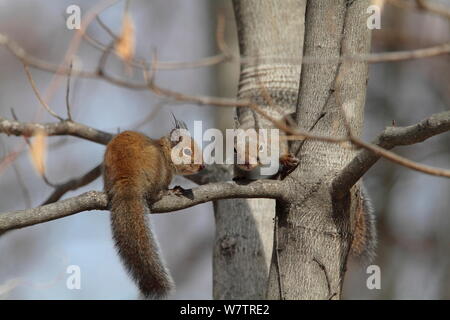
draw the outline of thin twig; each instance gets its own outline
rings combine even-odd
[[[24,65],[24,69],[25,71],[30,84],[36,96],[40,103],[49,114],[61,121],[65,120],[64,119],[60,117],[57,113],[52,110],[49,106],[42,98],[37,88],[31,73],[29,70],[28,66],[25,62]]]
[[[70,64],[69,73],[67,77],[67,81],[66,96],[66,105],[68,120],[73,120],[72,117],[71,113],[70,96],[70,88],[71,74],[73,65],[72,62]]]
[[[225,15],[221,12],[219,12],[216,33],[216,40],[220,53],[216,55],[199,59],[195,61],[160,61],[156,64],[152,63],[148,63],[143,59],[134,58],[130,60],[130,65],[137,68],[144,69],[154,68],[156,70],[172,70],[193,68],[208,67],[213,66],[226,61],[235,59],[227,45],[225,39]],[[99,50],[106,51],[108,47],[98,41],[85,33],[83,36],[89,43]],[[97,15],[96,20],[106,32],[111,36],[113,40],[117,40],[119,38]],[[113,50],[113,54],[117,55],[117,51]]]
[[[67,49],[63,60],[57,67],[57,72],[54,72],[53,76],[48,87],[44,94],[45,100],[50,100],[51,98],[58,88],[61,82],[60,77],[61,74],[67,75],[69,71],[67,67],[74,58],[74,56],[78,49],[82,39],[82,36],[96,16],[109,7],[113,5],[119,1],[117,0],[104,0],[97,3],[83,15],[83,20],[82,18],[80,29],[76,30],[71,40]]]
[[[100,75],[104,74],[104,72],[108,56],[109,56],[109,54],[113,48],[115,43],[113,40],[107,47],[105,51],[104,50],[99,60],[98,66],[97,69],[97,73]]]
[[[43,180],[47,185],[51,187],[55,187],[55,183],[54,185],[47,177],[45,171],[41,172],[39,172],[40,175]],[[27,136],[23,136],[23,138],[29,149],[31,150],[32,146],[30,141],[28,137]],[[13,117],[15,121],[19,121],[14,109],[11,108],[11,112]]]
[[[440,15],[448,19],[450,19],[450,7],[443,5],[440,4],[433,1],[425,0],[416,0],[417,4],[420,9],[425,10],[434,14]]]
[[[330,300],[336,295],[336,293],[332,293],[331,289],[331,285],[330,280],[328,273],[324,264],[319,261],[316,257],[313,257],[313,261],[317,263],[323,272],[325,276],[328,290],[328,295],[327,299]]]
[[[108,34],[113,40],[117,40],[119,37],[103,22],[99,15],[96,15],[95,20],[96,18],[96,21]]]
[[[450,19],[450,7],[436,3],[431,1],[419,0],[412,1],[398,0],[387,0],[390,4],[400,8],[407,9],[412,9],[419,10],[442,16],[447,19]]]
[[[431,175],[443,177],[450,178],[450,170],[441,169],[426,165],[420,164],[416,162],[407,159],[385,149],[373,144],[367,143],[355,137],[352,137],[351,141],[356,145],[365,149],[369,150],[377,155],[392,161],[403,166],[417,171]]]
[[[30,193],[22,176],[18,167],[18,163],[17,162],[13,162],[12,165],[14,171],[17,179],[18,184],[21,189],[24,199],[26,208],[30,208],[31,206],[31,198]]]
[[[55,190],[53,192],[46,200],[42,205],[53,203],[57,201],[67,192],[72,191],[89,184],[95,180],[101,175],[102,169],[102,164],[95,167],[83,175],[79,177],[71,179],[64,183],[58,184],[54,186]]]
[[[154,48],[152,50],[152,55],[150,69],[150,73],[147,67],[144,67],[143,70],[143,75],[144,79],[148,86],[152,86],[153,85],[156,73],[158,61],[157,50],[158,49]]]
[[[12,164],[13,169],[15,173],[19,186],[21,189],[23,197],[25,202],[26,208],[30,208],[31,206],[31,200],[30,193],[23,179],[18,166],[17,162],[14,161]],[[9,153],[2,138],[1,140],[0,138],[0,144],[3,154],[9,154]]]

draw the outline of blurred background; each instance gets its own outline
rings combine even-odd
[[[450,181],[429,176],[381,160],[366,175],[365,182],[375,208],[379,237],[378,256],[374,263],[381,267],[381,290],[369,290],[366,285],[367,273],[355,263],[349,267],[343,297],[350,299],[450,299]],[[91,211],[0,235],[0,299],[134,299],[138,297],[137,289],[126,273],[115,252],[111,238],[108,211]],[[231,128],[233,124],[231,109],[175,103],[159,98],[149,92],[121,88],[97,79],[83,79],[73,77],[71,92],[72,115],[75,121],[109,132],[128,129],[137,129],[154,138],[164,135],[172,126],[170,111],[193,128],[193,120],[203,120],[203,127]],[[226,42],[237,53],[236,29],[230,0],[209,1],[205,0],[132,0],[129,9],[136,26],[136,56],[150,60],[153,48],[157,49],[158,59],[162,61],[191,61],[218,53],[215,35],[218,9],[224,10],[226,17]],[[448,55],[429,59],[371,65],[366,107],[364,139],[369,141],[394,121],[399,126],[412,124],[434,113],[450,109],[450,61]],[[153,215],[151,219],[165,258],[177,285],[173,299],[212,299],[212,251],[214,239],[214,220],[212,205],[208,203],[171,214]],[[64,1],[0,0],[0,31],[16,41],[32,55],[56,64],[61,62],[75,31],[66,29],[66,8],[73,4],[80,6],[82,15],[93,6],[93,1]],[[430,46],[449,41],[450,21],[431,14],[385,5],[382,15],[382,28],[373,32],[373,52],[404,50]],[[23,138],[0,135],[0,159],[21,148],[22,152],[14,163],[0,168],[0,213],[39,206],[53,191],[36,172],[30,161]],[[56,120],[43,111],[27,80],[22,64],[5,49],[0,47],[0,116],[12,119],[11,108],[21,121],[51,122]],[[235,61],[211,67],[157,72],[156,81],[160,86],[188,94],[232,97],[236,95],[239,67]],[[72,137],[50,137],[49,142],[46,176],[53,183],[60,183],[83,174],[99,164],[103,155],[105,146]],[[444,168],[450,168],[450,137],[448,133],[430,139],[421,144],[395,149],[399,154],[421,163]],[[85,69],[95,70],[101,55],[98,49],[83,41],[77,53],[77,61]],[[116,34],[120,34],[124,3],[119,2],[101,13],[101,18]],[[68,265],[78,265],[81,271],[81,290],[67,290]],[[64,81],[48,104],[59,114],[66,116]],[[107,46],[111,41],[110,35],[94,21],[88,29],[89,35]],[[53,75],[42,71],[31,69],[39,91],[46,92]],[[89,185],[64,195],[70,197],[89,190],[102,190],[102,180],[98,179]],[[124,74],[121,61],[110,55],[106,68],[116,74]],[[192,183],[178,177],[173,184],[191,187]]]

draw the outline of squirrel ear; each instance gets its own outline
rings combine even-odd
[[[173,113],[171,113],[173,117],[174,121],[174,125],[175,129],[186,129],[187,131],[187,126],[185,122],[178,120]]]

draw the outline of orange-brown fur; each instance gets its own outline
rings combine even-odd
[[[131,131],[125,131],[116,136],[107,146],[104,159],[104,185],[110,202],[112,234],[120,257],[145,297],[156,298],[163,298],[173,289],[173,282],[160,256],[157,243],[147,225],[144,215],[147,203],[153,203],[159,199],[162,191],[167,190],[174,174],[190,174],[195,173],[202,169],[203,165],[194,163],[175,165],[171,159],[171,150],[177,142],[172,142],[169,137],[164,137],[158,140],[151,139],[140,133]],[[197,148],[195,155],[198,156],[198,148],[192,140],[190,144]]]

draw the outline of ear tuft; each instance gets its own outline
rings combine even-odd
[[[175,129],[186,129],[187,131],[187,126],[185,122],[182,121],[177,119],[173,113],[171,113],[173,117],[174,121],[174,125]]]

